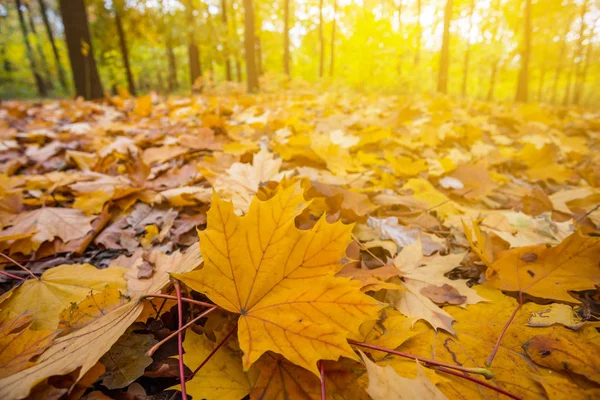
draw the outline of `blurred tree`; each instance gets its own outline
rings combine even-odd
[[[136,92],[133,76],[130,65],[128,48],[127,43],[126,36],[125,32],[123,28],[122,17],[125,11],[125,7],[124,0],[114,0],[113,5],[114,16],[118,35],[119,39],[119,43],[120,49],[122,56],[125,69],[129,92],[135,96]]]
[[[290,0],[284,0],[284,28],[283,32],[284,38],[284,43],[283,60],[284,72],[289,78],[291,77],[290,68],[290,53],[289,49],[290,43],[289,34],[290,4]]]
[[[245,56],[246,65],[247,87],[248,92],[252,93],[258,91],[259,87],[258,77],[256,63],[255,38],[256,38],[255,31],[255,25],[253,4],[252,0],[244,0],[244,34]]]
[[[470,5],[468,16],[469,25],[467,39],[466,37],[467,47],[464,55],[463,68],[463,76],[461,89],[461,93],[464,98],[467,94],[467,85],[469,70],[471,43],[470,35],[472,34],[473,26],[473,17],[476,5],[476,0],[471,0]]]
[[[234,6],[234,0],[232,0],[231,5],[232,27],[236,48],[239,48],[239,38],[237,24],[238,14]],[[241,53],[241,49],[238,51],[234,51],[235,55],[236,73],[237,82],[242,83],[242,71],[241,62],[239,54]]]
[[[16,6],[19,18],[20,27],[27,52],[27,57],[28,57],[31,69],[33,75],[36,83],[39,95],[45,97],[48,93],[44,80],[39,72],[37,64],[29,38],[24,16],[23,13],[23,6],[21,0],[16,0]]]
[[[202,71],[201,56],[198,45],[196,42],[195,33],[195,19],[194,15],[195,11],[194,9],[193,0],[187,0],[186,8],[188,39],[188,54],[191,86],[192,86],[201,75],[202,77]]]
[[[416,42],[415,55],[414,61],[415,67],[419,67],[418,66],[420,62],[421,52],[421,41],[422,31],[421,18],[422,4],[422,0],[417,0],[417,22],[415,38]]]
[[[319,78],[323,78],[324,68],[325,46],[323,22],[323,0],[319,0],[319,47],[320,51],[319,64]]]
[[[224,28],[223,54],[225,66],[225,73],[226,71],[225,77],[227,81],[232,81],[232,75],[231,66],[228,48],[228,40],[229,36],[227,12],[227,7],[226,0],[221,0],[221,11],[222,21]]]
[[[60,83],[64,90],[68,90],[67,84],[67,80],[64,68],[60,59],[60,55],[56,44],[53,32],[47,13],[47,7],[44,0],[38,0],[40,11],[43,21],[52,49],[58,73]]]
[[[334,62],[335,56],[334,52],[335,48],[335,39],[336,27],[337,5],[337,0],[333,0],[333,11],[332,28],[331,32],[330,55],[330,76],[333,77],[334,75]]]
[[[103,90],[97,68],[91,41],[86,10],[84,0],[60,0],[59,2],[65,33],[71,67],[76,95],[88,99],[95,99],[104,97]]]
[[[23,4],[27,12],[28,20],[32,37],[35,44],[38,60],[41,65],[43,72],[43,78],[45,85],[49,90],[53,90],[54,86],[52,82],[53,78],[49,68],[49,64],[47,60],[41,44],[40,38],[37,32],[33,17],[32,10],[28,1]]]
[[[453,0],[446,0],[446,4],[444,14],[444,22],[443,39],[440,57],[440,62],[438,80],[437,91],[441,93],[447,93],[448,78],[448,74],[450,59],[450,25],[452,17]]]
[[[518,102],[527,102],[528,100],[529,65],[531,52],[531,43],[532,29],[531,22],[532,18],[531,11],[531,0],[524,0],[524,11],[523,15],[524,23],[523,39],[521,51],[521,64],[519,72],[516,95],[515,99]]]
[[[581,82],[585,79],[583,78],[584,64],[584,46],[586,26],[585,16],[588,10],[588,0],[583,0],[581,11],[579,27],[580,27],[579,32],[577,46],[577,50],[574,61],[575,63],[575,78],[573,98],[573,103],[577,105],[580,101],[582,89]]]

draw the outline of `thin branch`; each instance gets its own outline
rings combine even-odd
[[[320,381],[321,387],[321,400],[326,400],[326,393],[325,378],[325,374],[324,359],[319,362],[320,369],[321,383]]]
[[[200,301],[188,298],[182,297],[181,296],[181,301],[195,304],[207,307],[215,307],[220,308],[219,306],[214,304]],[[152,294],[148,295],[142,296],[142,298],[148,298],[153,297],[169,299],[176,300],[180,300],[175,296],[168,295],[162,294]]]
[[[377,256],[373,253],[356,238],[356,237],[352,232],[351,236],[354,241],[364,250],[375,259],[381,263],[383,265],[381,266],[385,266],[388,265],[384,262]]]
[[[462,371],[467,373],[471,373],[483,375],[488,380],[493,378],[493,373],[485,368],[469,368],[429,359],[420,357],[407,353],[361,342],[349,339],[348,340],[349,343],[356,346],[367,348],[384,352],[419,361],[431,365]]]
[[[183,333],[182,329],[183,321],[183,303],[181,295],[181,289],[178,281],[174,281],[174,285],[176,290],[178,305],[178,328],[179,326],[178,335],[178,348],[179,362],[180,384],[181,388],[182,400],[187,400],[186,388],[185,383],[185,370],[183,358]]]
[[[500,388],[485,381],[480,380],[465,374],[462,374],[449,369],[442,367],[440,367],[435,369],[451,375],[452,375],[468,380],[477,384],[488,388],[504,395],[515,400],[521,400],[521,398],[506,391]]]
[[[3,270],[0,270],[0,274],[3,275],[4,275],[13,279],[22,280],[20,281],[25,281],[25,279],[16,275],[14,275],[10,273]]]
[[[227,341],[230,337],[235,331],[237,327],[237,322],[232,329],[211,352],[199,366],[188,376],[187,380],[191,380],[200,370],[212,357]]]
[[[486,367],[490,367],[499,349],[502,340],[507,330],[512,323],[518,312],[521,308],[523,304],[522,293],[523,292],[519,292],[519,304],[515,310],[514,310],[509,319],[503,328],[499,337],[492,351],[488,357],[485,362]]]
[[[0,251],[0,256],[1,256],[19,267],[25,271],[32,277],[35,279],[39,279],[33,272],[15,260],[9,256],[1,252]]]
[[[579,222],[600,208],[600,204],[598,204],[590,210],[575,220],[575,222]]]
[[[212,307],[199,315],[181,327],[159,342],[155,344],[152,348],[148,350],[146,354],[149,356],[151,356],[165,343],[189,327],[203,317],[215,310],[216,310],[216,307]]]

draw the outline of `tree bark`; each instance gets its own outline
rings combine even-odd
[[[200,52],[195,37],[194,10],[192,0],[188,0],[186,7],[187,24],[188,34],[188,54],[191,86],[193,86],[196,81],[202,74],[202,68],[200,58]]]
[[[330,55],[330,76],[333,77],[334,75],[334,66],[335,52],[334,54],[335,46],[336,23],[337,7],[337,0],[334,0],[333,9],[332,31],[331,32]]]
[[[575,78],[573,94],[573,102],[575,105],[579,104],[580,99],[581,95],[580,84],[582,78],[584,59],[584,50],[585,26],[585,17],[587,10],[588,0],[584,0],[582,6],[580,18],[581,20],[578,41],[577,53],[576,58],[577,62],[575,66]]]
[[[76,95],[88,99],[95,99],[104,97],[102,85],[98,72],[95,60],[89,31],[88,20],[84,0],[59,0],[60,10],[62,16],[71,67]]]
[[[527,102],[528,100],[529,63],[531,52],[531,38],[532,34],[531,19],[532,19],[531,12],[531,8],[532,0],[525,0],[524,13],[524,31],[521,56],[521,62],[516,93],[515,98],[517,102]]]
[[[27,56],[29,60],[31,70],[34,77],[39,95],[43,97],[47,96],[48,92],[44,81],[38,70],[37,65],[29,39],[26,25],[23,13],[21,0],[15,0],[18,13],[20,26],[23,38],[26,48]]]
[[[284,0],[284,47],[283,62],[284,72],[289,78],[291,77],[290,66],[290,53],[289,48],[290,44],[289,35],[289,22],[290,14],[289,16],[290,7],[290,3],[289,5],[290,0]]]
[[[244,41],[246,64],[247,86],[248,92],[253,93],[258,91],[259,87],[256,65],[255,42],[255,26],[253,5],[252,0],[244,0]]]
[[[60,55],[55,41],[54,34],[49,21],[47,14],[47,8],[44,0],[38,0],[43,21],[52,49],[59,76],[59,81],[62,87],[66,90],[68,89],[67,84],[67,80],[65,71],[63,66],[60,60]]]
[[[116,26],[119,39],[119,44],[123,59],[126,75],[128,86],[129,93],[134,96],[136,95],[136,91],[133,76],[130,65],[128,48],[126,39],[125,34],[122,23],[122,17],[123,9],[124,5],[121,0],[118,0],[113,3],[114,7],[115,19]]]
[[[225,38],[223,46],[223,53],[225,65],[225,69],[226,81],[232,81],[232,75],[231,66],[228,48],[229,31],[228,26],[227,9],[227,5],[226,0],[221,0],[221,9],[222,21],[224,28]]]
[[[563,106],[567,106],[569,104],[571,95],[570,97],[573,71],[569,71],[567,77],[567,82],[563,98]]]
[[[417,24],[416,41],[416,45],[414,62],[415,66],[418,66],[420,62],[421,40],[422,31],[421,20],[421,0],[417,0]]]
[[[467,39],[467,46],[464,57],[463,68],[463,74],[462,87],[461,92],[463,97],[467,96],[467,86],[469,70],[470,54],[470,50],[471,46],[470,41],[470,36]],[[473,27],[473,16],[476,4],[475,0],[472,0],[470,5],[469,18],[469,36],[471,32]]]
[[[540,77],[538,85],[537,96],[537,101],[540,102],[542,101],[544,82],[546,73],[546,69],[545,65],[542,65],[540,73]]]
[[[558,83],[562,70],[564,66],[564,62],[563,61],[567,52],[567,37],[569,30],[570,23],[569,23],[562,38],[561,49],[560,47],[559,57],[557,61],[557,66],[555,71],[552,92],[551,102],[555,105],[556,101],[558,90]]]
[[[323,15],[323,0],[319,0],[319,38],[320,50],[319,73],[319,77],[322,78],[324,73],[324,65],[325,47],[324,38]]]
[[[450,40],[450,25],[452,16],[453,0],[447,0],[444,15],[444,22],[443,39],[441,51],[439,72],[437,90],[440,93],[447,93],[448,76],[449,68],[449,61],[450,52],[449,54]]]
[[[35,39],[35,44],[36,50],[44,75],[43,77],[46,87],[51,90],[54,88],[52,81],[53,78],[49,68],[49,64],[43,51],[38,33],[37,32],[33,18],[32,10],[29,3],[24,3],[27,10],[28,21],[30,28],[32,34]]]

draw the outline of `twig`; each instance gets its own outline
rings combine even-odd
[[[595,211],[600,208],[600,204],[598,204],[590,210],[575,220],[575,222],[578,222],[582,220],[591,214]]]
[[[363,244],[358,240],[354,234],[351,234],[352,239],[364,250],[375,259],[381,263],[383,265],[381,266],[385,266],[388,265],[384,262],[377,256],[373,253]]]
[[[326,392],[325,377],[325,373],[324,360],[319,361],[320,367],[321,383],[320,381],[321,387],[321,400],[326,400]]]
[[[25,279],[16,275],[14,275],[3,270],[0,270],[0,274],[3,275],[4,275],[13,279],[22,280],[20,281],[25,281]]]
[[[516,315],[523,305],[522,293],[520,290],[519,295],[519,304],[515,310],[514,310],[509,319],[503,328],[499,337],[492,351],[488,357],[485,362],[486,368],[491,366],[496,354],[498,351],[502,340],[508,328],[512,323]]]
[[[191,380],[198,372],[226,342],[235,331],[237,327],[237,322],[232,329],[221,341],[211,352],[199,366],[188,376],[187,380]]]
[[[1,252],[0,251],[0,256],[1,256],[19,267],[25,271],[32,277],[37,280],[38,279],[39,279],[33,272],[15,260],[9,256]]]
[[[219,306],[214,304],[200,301],[188,298],[182,297],[180,299],[181,301],[195,304],[207,307],[215,307],[220,308]],[[159,294],[152,294],[148,295],[142,296],[142,298],[146,298],[155,297],[169,299],[175,300],[179,300],[178,297],[169,295]]]
[[[442,367],[440,367],[435,369],[437,370],[451,375],[452,375],[468,380],[477,384],[488,388],[504,395],[513,399],[517,400],[521,400],[521,398],[506,391],[500,388],[485,381],[480,380],[465,374],[461,374],[452,370]]]
[[[349,343],[356,346],[367,348],[384,352],[419,361],[428,364],[466,372],[483,375],[488,380],[493,378],[493,373],[485,368],[469,368],[429,359],[420,357],[407,353],[361,342],[349,339],[348,340]]]
[[[185,370],[183,358],[183,344],[182,346],[183,338],[182,326],[183,314],[183,303],[181,295],[181,290],[179,282],[175,281],[174,284],[177,296],[178,306],[178,328],[179,326],[178,335],[178,349],[179,361],[180,383],[182,396],[182,400],[187,400],[186,388],[185,383]]]
[[[148,350],[146,354],[151,357],[158,349],[158,348],[171,339],[200,319],[210,313],[216,309],[216,307],[212,307],[204,312],[181,327],[176,331],[172,333],[168,336],[159,342],[155,344],[152,348]]]

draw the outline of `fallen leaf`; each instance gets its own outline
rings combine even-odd
[[[597,262],[600,257],[600,239],[593,237],[585,236],[579,232],[575,232],[558,245],[550,248],[543,245],[529,246],[508,250],[498,255],[488,271],[488,278],[486,285],[503,290],[514,291],[521,291],[538,297],[569,302],[574,300],[566,291],[571,290],[584,290],[593,288],[593,282],[600,282],[600,273]]]
[[[373,400],[404,399],[427,399],[444,400],[448,398],[423,374],[420,366],[419,371],[415,380],[398,376],[391,366],[381,367],[370,360],[361,352],[361,356],[367,369],[369,381],[369,385],[366,390]]]
[[[340,223],[328,224],[322,217],[312,230],[301,231],[294,227],[294,219],[306,206],[299,183],[279,191],[268,201],[253,200],[247,215],[240,217],[234,214],[233,203],[228,203],[214,195],[208,215],[208,228],[199,234],[205,264],[203,270],[175,276],[193,289],[206,294],[215,303],[232,312],[240,314],[238,333],[244,368],[248,368],[265,352],[270,350],[280,353],[290,361],[318,375],[317,361],[323,359],[336,359],[340,356],[356,357],[344,338],[348,332],[356,331],[362,321],[371,318],[378,308],[377,301],[362,294],[359,284],[352,284],[350,280],[332,277],[341,267],[339,262],[350,239],[351,226]],[[302,354],[298,353],[299,348],[304,349]]]

